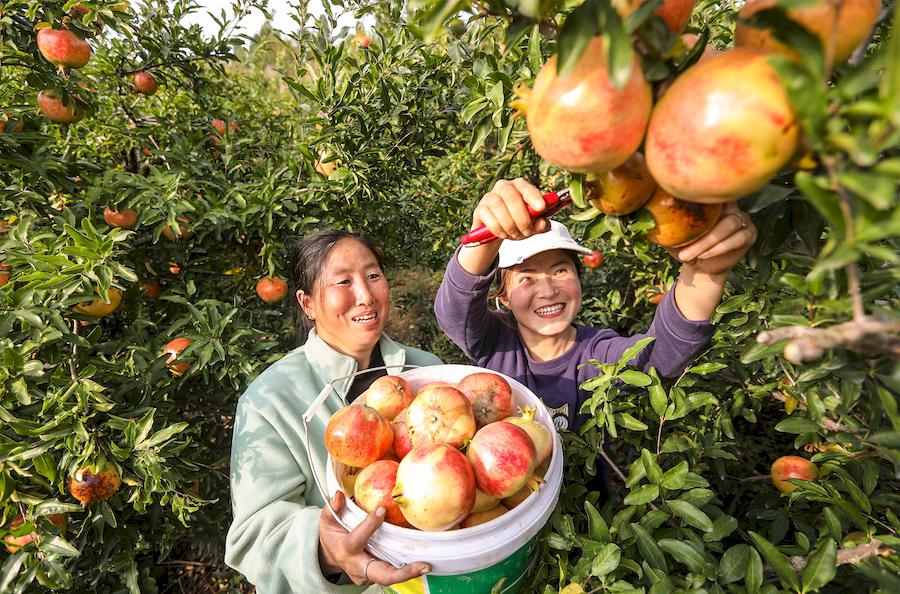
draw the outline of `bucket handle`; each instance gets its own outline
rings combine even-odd
[[[309,425],[321,406],[334,390],[334,383],[352,378],[366,373],[397,368],[412,369],[421,367],[417,365],[404,364],[374,367],[360,371],[332,380],[326,384],[302,416],[304,424],[307,461],[317,489],[322,496],[334,519],[349,533],[351,529],[341,518],[331,505],[327,491],[319,477],[310,452]],[[390,559],[390,555],[370,541],[366,548],[375,556],[398,568],[404,567],[406,563],[398,563]],[[347,405],[345,396],[341,396],[342,402]]]

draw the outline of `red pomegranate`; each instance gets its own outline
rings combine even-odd
[[[446,444],[432,444],[413,449],[400,463],[397,473],[395,487],[392,492],[392,498],[410,524],[423,531],[443,531],[455,526],[469,514],[475,502],[475,479],[472,468],[465,456],[456,449]]]
[[[133,78],[133,87],[136,93],[147,95],[153,95],[157,92],[158,84],[154,76],[149,71],[138,71]]]
[[[104,220],[108,225],[125,229],[133,229],[137,222],[138,214],[135,210],[129,208],[113,209],[108,206],[104,208],[103,216]]]
[[[820,0],[816,2],[787,10],[788,17],[818,37],[830,59],[829,64],[838,65],[846,61],[852,53],[867,37],[876,20],[882,5],[881,0]],[[778,41],[770,29],[751,26],[748,22],[753,15],[762,10],[776,6],[776,0],[747,0],[739,14],[734,36],[736,47],[745,47],[781,53],[792,59],[799,59],[799,54],[792,48]]]
[[[406,420],[408,408],[398,413],[391,423],[394,433],[393,446],[393,450],[398,459],[402,460],[413,447],[407,428]]]
[[[358,505],[367,512],[371,512],[381,505],[386,509],[385,520],[392,524],[405,527],[410,527],[410,523],[405,519],[400,509],[392,498],[391,493],[395,486],[399,463],[391,460],[379,460],[365,467],[356,478],[354,488],[354,496]]]
[[[326,427],[325,441],[326,449],[333,458],[343,464],[354,467],[363,468],[382,458],[390,451],[393,441],[393,432],[390,422],[375,410],[366,406],[353,405],[343,407],[333,414]]]
[[[443,443],[459,449],[475,435],[476,425],[470,402],[466,396],[457,389],[449,386],[434,386],[421,389],[407,410],[407,428],[411,442],[416,447],[428,444]]]
[[[664,21],[671,31],[677,33],[683,30],[689,21],[694,7],[697,0],[664,0],[663,5],[655,11]],[[644,2],[644,0],[613,0],[613,5],[623,18],[628,16],[640,7]]]
[[[511,388],[508,382],[502,377],[496,374],[488,372],[479,372],[468,375],[459,382],[458,388],[471,402],[477,429],[495,421],[501,420],[514,414],[516,407]]]
[[[58,98],[53,90],[47,89],[39,92],[37,96],[37,105],[42,114],[53,122],[66,124],[75,123],[83,119],[85,115],[85,111],[83,106],[76,98],[69,96],[67,103],[63,103],[62,99]]]
[[[287,293],[288,288],[286,280],[276,277],[264,277],[259,280],[256,286],[256,293],[265,303],[270,304],[278,303],[283,300]]]
[[[794,154],[798,141],[798,123],[786,92],[764,53],[746,49],[733,49],[697,63],[676,79],[659,101],[652,115],[646,139],[646,161],[653,178],[670,194],[686,201],[712,203],[734,201],[762,187]]]
[[[388,375],[376,379],[364,393],[364,400],[365,404],[377,410],[384,415],[387,419],[392,421],[400,412],[408,407],[414,401],[414,395],[408,384],[402,377]]]
[[[543,159],[558,167],[572,171],[601,174],[618,166],[636,151],[644,135],[652,105],[651,88],[643,76],[639,60],[635,55],[630,77],[623,88],[617,88],[611,80],[607,67],[608,59],[602,38],[596,37],[589,42],[575,67],[564,77],[558,77],[556,55],[547,61],[541,69],[530,92],[524,92],[520,106],[524,106],[528,130],[535,149]]]
[[[37,32],[37,43],[39,51],[47,61],[57,66],[68,68],[80,68],[86,65],[90,59],[91,53],[90,47],[84,39],[71,31],[67,30],[42,29]]]
[[[535,446],[536,453],[535,464],[536,467],[540,466],[549,460],[552,454],[553,448],[553,440],[551,432],[545,425],[540,422],[535,420],[537,409],[527,405],[522,411],[522,417],[512,416],[504,420],[510,423],[518,426],[525,430],[528,434]]]
[[[489,495],[502,498],[509,497],[525,485],[536,467],[536,450],[534,444],[526,431],[522,428],[505,421],[497,421],[482,428],[477,432],[467,447],[467,456],[472,465],[478,489]]]
[[[181,352],[195,342],[191,339],[183,337],[179,337],[168,342],[164,347],[163,354],[168,355],[166,362],[170,372],[176,376],[182,376],[191,366],[191,361],[183,361],[179,363],[174,362],[181,358]]]

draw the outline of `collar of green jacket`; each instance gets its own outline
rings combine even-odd
[[[358,367],[357,361],[351,356],[339,352],[317,335],[314,327],[309,333],[307,340],[303,347],[309,363],[319,378],[334,378],[333,385],[336,392],[343,398],[349,390]],[[404,348],[383,333],[378,345],[389,374],[400,373],[406,360],[406,352]]]

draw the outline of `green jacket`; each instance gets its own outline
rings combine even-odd
[[[319,516],[325,503],[310,472],[302,415],[327,383],[358,371],[355,359],[337,352],[315,334],[313,329],[306,343],[269,367],[250,385],[239,400],[235,422],[230,471],[233,520],[227,535],[225,562],[247,577],[260,594],[296,594],[358,593],[366,589],[352,584],[338,585],[326,580],[318,564]],[[327,452],[324,446],[324,434],[329,416],[344,405],[342,397],[348,392],[352,379],[335,383],[336,392],[330,395],[309,425],[310,452],[318,477],[324,482]],[[440,364],[440,360],[432,354],[399,344],[383,335],[378,346],[390,374],[403,370],[389,366],[408,364],[422,366]]]

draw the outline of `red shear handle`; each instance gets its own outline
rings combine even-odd
[[[569,192],[567,189],[559,192],[552,192],[542,195],[546,205],[544,211],[538,212],[527,206],[527,209],[532,219],[551,216],[572,202],[569,197]],[[482,225],[461,237],[460,243],[464,245],[478,245],[496,240],[497,238],[487,227]]]

